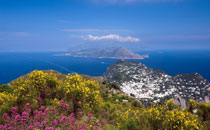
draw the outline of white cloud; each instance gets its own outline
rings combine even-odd
[[[140,42],[140,39],[138,38],[136,38],[129,36],[124,37],[119,35],[114,34],[110,34],[110,35],[99,36],[95,36],[89,35],[86,37],[81,37],[85,40],[97,41],[104,40],[112,40],[122,42]]]

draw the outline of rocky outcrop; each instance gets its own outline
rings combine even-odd
[[[173,100],[175,103],[183,108],[185,108],[187,106],[186,101],[186,99],[182,98],[180,95],[176,94],[173,98]]]

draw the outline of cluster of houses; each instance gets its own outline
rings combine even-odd
[[[195,99],[197,101],[204,101],[208,102],[209,101],[210,93],[210,83],[199,74],[198,73],[188,74],[183,74],[177,75],[173,77],[173,76],[168,75],[162,71],[153,69],[147,67],[143,64],[138,62],[134,62],[122,60],[120,60],[110,66],[104,76],[107,81],[117,83],[120,87],[121,91],[142,101],[143,100],[152,102],[157,103],[165,99],[166,99],[179,96],[183,100]]]

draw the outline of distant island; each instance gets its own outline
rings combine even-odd
[[[140,55],[129,50],[125,48],[119,47],[112,47],[110,48],[96,48],[88,49],[84,49],[77,51],[69,51],[64,54],[57,54],[54,56],[67,56],[80,57],[97,58],[104,58],[121,59],[140,59],[149,58],[149,55]]]

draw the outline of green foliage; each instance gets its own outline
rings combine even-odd
[[[46,108],[50,108],[52,106],[56,106],[58,107],[62,104],[58,101],[63,98],[69,107],[65,114],[72,112],[76,113],[79,111],[86,113],[92,112],[97,119],[104,119],[107,124],[106,128],[113,130],[121,129],[124,130],[137,130],[141,129],[146,130],[156,130],[160,129],[175,130],[198,130],[196,129],[206,130],[210,129],[210,104],[204,103],[203,102],[197,103],[193,100],[190,100],[189,104],[186,109],[182,109],[171,100],[166,101],[163,105],[154,105],[146,108],[142,106],[140,102],[135,100],[135,99],[124,94],[114,85],[105,83],[101,84],[95,81],[91,80],[91,77],[86,77],[84,80],[83,76],[76,74],[63,75],[50,71],[40,71],[36,70],[11,82],[11,85],[0,85],[0,114],[8,112],[10,108],[17,105],[19,109],[19,113],[23,111],[24,107],[27,103],[31,103],[32,110],[36,109],[42,105],[46,106]],[[36,99],[40,97],[42,101],[41,103]],[[63,109],[57,109],[62,113]]]
[[[195,110],[197,105],[195,100],[191,99],[189,101],[189,106],[188,104],[187,110],[192,113],[193,113],[193,110]]]
[[[1,92],[0,95],[0,114],[5,113],[3,112],[8,112],[11,107],[16,105],[16,96],[13,95],[9,93]]]
[[[119,100],[119,102],[123,102],[123,100],[127,100],[129,102],[133,101],[134,99],[131,98],[127,96],[115,94],[113,94],[113,96],[109,98],[110,101],[114,101]]]
[[[17,96],[17,104],[21,104],[17,106],[21,109],[20,110],[23,108],[24,104],[29,103],[33,106],[36,106],[37,102],[36,98],[41,97],[43,101],[42,102],[44,106],[48,101],[48,99],[59,97],[58,92],[57,94],[57,89],[59,86],[61,82],[57,77],[55,73],[52,72],[48,73],[47,73],[43,71],[34,71],[24,76],[23,76],[11,82],[12,88],[13,88],[13,92],[12,94]]]
[[[164,106],[160,105],[153,106],[145,110],[144,110],[143,114],[142,114],[145,120],[140,120],[146,123],[149,123],[151,128],[154,129],[158,129],[177,130],[182,129],[186,130],[189,130],[194,129],[192,130],[197,130],[201,129],[200,121],[199,120],[197,116],[188,112],[185,112],[177,108],[175,108],[171,109],[173,105],[172,101],[168,101]]]
[[[105,85],[107,84],[102,83],[99,88],[100,94],[103,99],[103,100],[107,101],[109,96],[109,90],[107,86]]]
[[[98,108],[98,103],[102,101],[101,97],[100,97],[99,84],[94,81],[88,80],[84,80],[81,76],[77,74],[72,74],[74,75],[70,75],[66,76],[66,80],[64,82],[62,86],[62,88],[64,91],[64,95],[67,100],[71,100],[72,102],[73,110],[75,114],[79,108],[88,108],[96,110],[98,110],[94,108]]]
[[[134,108],[135,107],[142,108],[143,106],[139,101],[133,100],[131,104]]]
[[[0,85],[0,92],[5,92],[10,93],[14,90],[11,88],[12,87],[6,84],[2,84],[4,85]]]
[[[0,86],[9,93],[10,92],[10,97],[16,97],[14,98],[8,98],[6,101],[2,93],[2,102],[13,100],[14,103],[18,104],[19,110],[23,110],[24,106],[26,103],[30,103],[32,107],[32,109],[35,109],[38,103],[37,98],[41,98],[43,103],[39,105],[51,105],[52,101],[55,99],[65,99],[72,106],[72,110],[76,113],[78,109],[86,109],[87,111],[98,110],[97,106],[99,105],[99,102],[102,102],[101,95],[100,97],[99,84],[96,82],[91,80],[87,80],[83,79],[80,75],[76,74],[69,75],[65,76],[65,78],[60,79],[54,71],[50,71],[48,72],[36,70],[11,82],[11,87],[9,86]],[[9,91],[10,90],[6,87],[10,87],[13,91]],[[6,106],[5,104],[4,107]]]
[[[126,124],[126,130],[139,130],[138,122],[134,121],[136,120],[132,118],[128,120]]]
[[[177,107],[177,106],[171,98],[170,100],[166,101],[166,104],[165,105],[168,110],[172,110],[179,107]]]
[[[115,83],[111,83],[110,85],[109,83],[109,88],[111,88],[115,89],[120,90],[120,87]]]
[[[198,103],[197,104],[197,108],[196,106],[198,113],[199,117],[201,117],[203,121],[205,121],[210,120],[210,104],[204,103],[205,102],[200,102]]]

